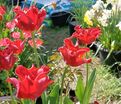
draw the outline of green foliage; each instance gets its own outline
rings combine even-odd
[[[41,97],[42,97],[42,103],[45,104],[59,104],[59,86],[60,85],[56,84],[52,86],[51,91],[48,95],[47,92],[44,92]]]
[[[24,50],[19,56],[19,60],[18,64],[20,64],[27,67],[31,67],[33,62],[34,63],[35,63],[35,59],[36,61],[35,56],[33,50],[33,48],[32,47],[27,44],[29,43],[26,43],[25,46]],[[49,60],[48,58],[49,58],[48,52],[45,52],[47,51],[43,49],[45,48],[39,47],[41,48],[37,49],[38,54],[37,54],[39,58],[40,62],[40,65],[45,64],[47,64]]]
[[[6,75],[5,71],[1,71],[0,74],[0,96],[2,96],[7,95],[9,91],[7,86],[7,82],[5,81],[6,79]]]
[[[52,90],[48,97],[48,99],[50,103],[51,104],[59,104],[59,85],[57,83]]]
[[[64,99],[64,103],[62,104],[73,104],[73,102],[66,96]]]
[[[72,14],[73,18],[77,21],[78,24],[83,25],[84,24],[83,20],[84,22],[84,15],[85,13],[93,3],[93,0],[73,0],[72,3]]]
[[[44,104],[48,104],[48,99],[47,101],[48,98],[46,92],[44,92],[41,97],[42,97],[42,103]]]
[[[83,95],[85,95],[83,99],[84,99],[83,102],[83,104],[88,104],[90,101],[90,99],[93,87],[95,81],[96,75],[96,70],[94,69],[91,74],[88,81],[87,86],[87,88],[85,88],[85,94]]]
[[[94,83],[96,76],[96,72],[95,74],[96,70],[93,70],[91,74],[85,87],[84,88],[84,84],[82,78],[79,78],[77,83],[76,90],[76,95],[78,99],[80,102],[80,104],[89,104],[92,91]]]
[[[112,10],[112,15],[109,20],[108,26],[101,26],[102,30],[102,34],[99,39],[99,40],[103,46],[105,48],[109,50],[111,50],[112,47],[114,51],[120,50],[121,48],[121,40],[120,42],[121,38],[121,30],[119,30],[119,28],[115,26],[119,23],[120,20],[121,22],[121,17],[120,19],[121,15],[121,11],[118,11],[118,10],[114,12]],[[112,44],[111,46],[112,42],[114,42],[114,43],[113,47]]]
[[[1,38],[6,38],[7,37],[10,38],[11,31],[10,30],[6,28],[6,23],[10,21],[13,19],[14,14],[12,10],[12,7],[10,6],[10,7],[8,7],[6,6],[6,9],[7,10],[6,13],[4,14],[3,19],[2,21],[0,21],[0,40]],[[9,8],[9,9],[8,9]],[[8,10],[9,10],[9,11]],[[16,30],[15,31],[16,31]],[[17,31],[18,31],[18,30]]]
[[[81,103],[83,101],[84,89],[84,85],[82,77],[79,77],[77,82],[76,91],[75,89],[76,96],[79,100]]]

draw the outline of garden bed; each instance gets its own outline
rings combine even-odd
[[[0,32],[0,49],[0,84],[1,82],[0,91],[0,104],[9,104],[13,103],[20,104],[77,104],[83,104],[121,104],[121,83],[120,74],[118,78],[116,77],[112,67],[102,63],[98,56],[95,55],[95,50],[90,49],[90,45],[97,40],[99,41],[99,37],[103,38],[104,37],[100,34],[104,31],[97,27],[86,27],[85,28],[86,24],[81,27],[78,24],[75,28],[75,32],[70,36],[69,31],[67,26],[63,27],[43,27],[44,25],[42,24],[45,18],[47,13],[45,9],[39,10],[35,5],[31,4],[30,8],[22,9],[16,6],[13,11],[9,12],[4,6],[0,6],[1,14],[0,23],[1,21]],[[120,44],[118,48],[115,48],[115,40],[111,44],[111,53],[115,49],[120,49]],[[51,6],[56,6],[52,2]],[[40,98],[41,102],[37,102]],[[94,11],[97,10],[93,7]],[[120,43],[120,38],[118,42]],[[101,0],[100,2],[103,4]]]
[[[96,79],[94,88],[91,99],[94,100],[96,100],[100,102],[100,104],[120,104],[121,96],[121,86],[120,79],[119,79],[114,76],[108,71],[109,69],[109,68],[104,66],[100,64],[100,60],[98,57],[94,57],[92,60],[92,63],[90,67],[90,71],[94,68],[98,69],[97,70],[97,77]],[[63,71],[64,66],[65,68],[65,64],[64,62],[60,56],[59,53],[55,52],[58,48],[59,47],[63,44],[63,39],[64,39],[69,36],[69,34],[67,26],[59,28],[43,28],[42,36],[44,41],[44,46],[49,53],[49,60],[51,60],[51,64],[47,64],[54,69],[53,73],[55,81],[58,81],[62,75]],[[77,67],[75,68],[71,67],[69,68],[67,76],[71,76],[69,78],[65,78],[65,87],[63,88],[67,88],[68,91],[73,90],[71,91],[75,91],[75,87],[77,80],[78,75],[82,73],[84,80],[86,75],[85,68],[85,67],[83,64],[81,67]],[[6,100],[7,101],[8,101],[12,98],[8,97],[2,97],[0,98],[1,104],[7,104]],[[76,96],[70,96],[70,98],[74,100],[72,101],[78,101],[73,99],[77,99],[74,97]]]
[[[92,99],[99,99],[97,100],[101,103],[99,104],[107,104],[108,101],[108,104],[120,104],[121,96],[120,97],[121,91],[120,93],[121,88],[120,79],[116,78],[116,77],[113,73],[111,74],[110,68],[107,66],[101,65],[100,59],[98,57],[94,57],[92,61],[92,63],[90,67],[92,71],[92,68],[96,68],[97,70],[97,77],[94,88],[93,93]],[[67,27],[64,27],[55,29],[49,28],[44,28],[46,29],[43,31],[44,41],[45,39],[48,43],[44,45],[50,50],[57,50],[59,46],[61,46],[63,43],[63,39],[69,36],[69,32]],[[65,84],[66,88],[68,88],[72,90],[75,90],[75,86],[77,79],[77,77],[81,72],[85,80],[86,73],[85,70],[85,66],[83,65],[80,67],[73,68],[72,66],[69,70],[72,70],[68,73],[71,77],[69,79],[65,79]],[[54,72],[55,78],[53,79],[59,79],[63,71],[65,64],[63,60],[61,60],[61,58],[58,54],[57,52],[50,57],[53,61],[53,62],[54,63],[49,65],[56,71]],[[48,31],[44,31],[46,30],[50,30]],[[69,84],[67,83],[70,82]],[[111,84],[114,83],[113,85]],[[59,42],[58,40],[59,38]]]

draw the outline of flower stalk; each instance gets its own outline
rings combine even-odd
[[[14,98],[13,94],[12,93],[12,87],[10,83],[8,83],[8,87],[10,92],[10,95],[12,99],[12,104],[17,104],[15,99]],[[9,78],[9,72],[6,70],[5,70],[7,78]]]
[[[37,50],[35,41],[35,37],[33,33],[32,35],[32,39],[34,47],[33,49],[34,51],[36,64],[38,68],[40,66],[39,63],[38,53]]]
[[[89,66],[87,62],[86,67],[86,85],[87,87],[89,76]]]
[[[35,104],[35,100],[31,100],[32,103],[30,104]]]
[[[19,6],[20,1],[18,0],[17,1],[17,6]]]
[[[64,87],[64,79],[68,68],[67,66],[64,70],[62,77],[61,85],[60,98],[60,104],[63,104],[63,95],[62,95]]]

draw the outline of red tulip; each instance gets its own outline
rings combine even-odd
[[[7,50],[9,49],[7,48],[3,50],[0,50],[0,70],[6,69],[4,70],[10,70],[14,65],[17,60],[17,59],[11,50]]]
[[[20,29],[26,32],[31,32],[35,30],[38,30],[40,27],[46,15],[46,11],[44,9],[38,10],[39,9],[34,6],[29,7],[31,8],[27,8],[23,10],[22,10],[18,7],[14,9],[14,11],[16,14],[16,19],[15,17],[16,22],[16,26]]]
[[[16,21],[14,20],[6,23],[6,27],[12,31],[13,31],[16,25]]]
[[[32,38],[32,33],[30,32],[23,32],[24,37],[25,39]]]
[[[64,40],[64,46],[60,47],[59,50],[61,53],[66,63],[67,64],[71,66],[78,66],[82,64],[91,62],[91,59],[85,59],[84,57],[85,53],[86,53],[91,49],[87,48],[81,48],[78,46],[74,45],[72,41],[68,38]]]
[[[19,39],[20,40],[16,40],[11,43],[11,47],[13,47],[13,51],[15,54],[19,54],[23,52],[24,46],[24,41],[23,41]]]
[[[4,6],[0,6],[0,15],[4,15],[6,12],[6,7]]]
[[[17,60],[17,58],[15,54],[19,54],[23,51],[24,47],[24,42],[21,40],[12,41],[8,38],[3,38],[5,39],[1,39],[0,42],[0,49],[1,47],[0,52],[0,70],[6,69],[7,70],[11,69],[14,65]]]
[[[11,35],[11,37],[15,39],[19,39],[20,37],[20,32],[13,32]]]
[[[53,81],[49,79],[49,77],[47,75],[49,71],[49,67],[45,66],[46,65],[39,67],[41,68],[37,68],[33,66],[29,69],[28,69],[25,67],[21,65],[20,65],[16,68],[16,72],[15,72],[19,78],[20,79],[12,78],[8,78],[7,81],[11,83],[16,87],[17,91],[16,95],[18,98],[31,99],[33,100],[40,96],[41,96],[41,95],[52,82],[53,84]]]
[[[87,29],[83,28],[80,28],[80,26],[76,26],[75,29],[75,31],[72,35],[72,37],[74,37],[78,39],[79,41],[79,43],[88,45],[95,41],[99,36],[101,33],[101,31],[98,27],[94,28],[85,28]]]
[[[19,54],[23,51],[24,47],[24,41],[20,40],[20,39],[13,41],[12,41],[8,38],[4,38],[0,40],[0,46],[2,47],[6,47],[6,51],[7,49],[9,53],[9,51],[14,53],[15,54]]]
[[[32,33],[30,32],[23,32],[23,34],[25,39],[32,38]],[[39,32],[35,34],[35,36],[40,35],[41,35],[41,32]]]
[[[6,10],[5,6],[0,6],[0,22],[3,18],[3,16],[6,12]]]
[[[0,40],[0,47],[4,46],[5,47],[12,43],[12,41],[8,38],[4,38]]]
[[[37,48],[39,48],[43,43],[43,41],[39,39],[35,39],[35,43]],[[28,42],[31,47],[34,47],[33,40],[29,40]]]

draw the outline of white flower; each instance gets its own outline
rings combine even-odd
[[[102,13],[102,16],[101,16],[97,18],[99,23],[103,26],[108,26],[109,19],[111,18],[111,10],[106,10],[105,8]]]
[[[120,31],[121,29],[121,21],[115,26],[119,28]]]
[[[97,0],[97,3],[96,1],[95,5],[92,6],[93,9],[98,12],[104,9],[105,8],[104,3],[102,0]]]
[[[85,16],[87,16],[91,19],[95,17],[95,12],[92,8],[91,10],[86,11]]]

